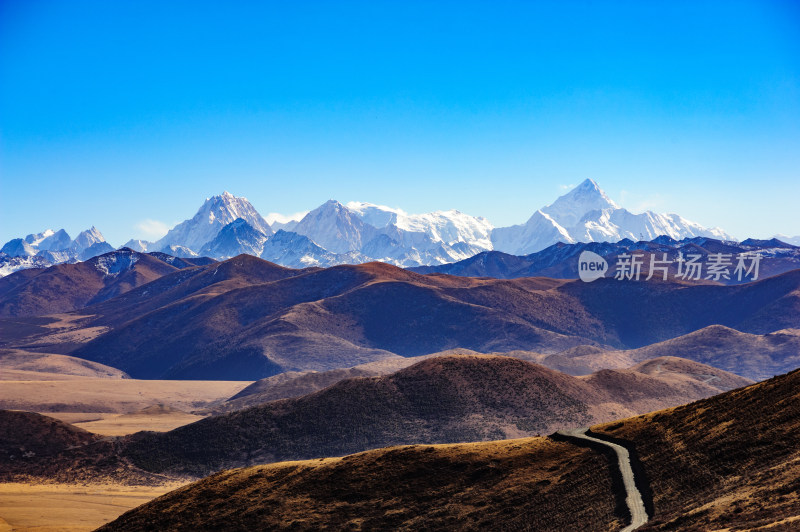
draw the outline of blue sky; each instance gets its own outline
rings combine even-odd
[[[248,198],[261,213],[307,211],[331,198],[384,204],[415,212],[454,208],[487,218],[498,226],[524,222],[533,212],[585,178],[593,178],[617,202],[630,209],[678,213],[701,224],[719,226],[739,237],[800,233],[800,2],[647,2],[201,2],[0,0],[0,242],[49,227],[66,229],[72,234],[95,224],[115,246],[132,237],[152,239],[159,224],[168,226],[192,216],[205,198],[225,190]]]

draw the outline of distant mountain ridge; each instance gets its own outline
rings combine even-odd
[[[576,243],[570,244],[558,243],[538,252],[523,256],[511,255],[497,251],[484,252],[459,262],[443,265],[415,267],[409,269],[422,274],[436,273],[462,276],[510,279],[526,277],[547,277],[561,279],[579,279],[579,258],[583,252],[592,252],[604,258],[610,265],[605,277],[614,278],[618,271],[616,267],[623,254],[641,257],[641,274],[638,280],[646,280],[650,273],[651,259],[656,266],[667,266],[667,279],[674,280],[678,278],[680,261],[698,256],[697,262],[702,265],[698,274],[685,275],[684,280],[733,284],[762,279],[800,268],[800,248],[775,239],[767,240],[748,239],[738,243],[703,237],[687,238],[677,241],[664,235],[649,241],[634,241],[626,239],[613,243],[606,242]],[[708,265],[718,253],[731,262],[725,270],[728,278],[709,274]],[[739,276],[735,271],[740,254],[749,254],[744,259],[745,267],[750,268],[753,259],[747,257],[759,254],[758,271],[754,269],[747,275]],[[663,272],[654,270],[657,279],[663,279]]]
[[[451,210],[411,215],[400,209],[361,202],[341,203],[331,199],[299,219],[270,225],[247,199],[227,192],[206,199],[195,215],[177,225],[158,241],[129,240],[124,246],[139,252],[161,252],[180,257],[206,256],[223,260],[245,253],[266,258],[282,265],[297,267],[337,265],[379,261],[403,267],[433,266],[456,263],[485,252],[496,251],[517,255],[536,253],[558,243],[565,244],[649,240],[664,236],[676,240],[691,238],[711,238],[729,242],[734,238],[718,228],[705,228],[676,214],[660,214],[648,211],[636,215],[614,203],[592,179],[588,179],[548,205],[535,211],[526,223],[507,227],[495,227],[486,219]],[[0,276],[21,269],[84,260],[111,250],[96,228],[82,233],[64,249],[68,235],[62,230],[57,233],[52,230],[7,242],[0,256]],[[277,230],[283,230],[279,245],[266,246]]]

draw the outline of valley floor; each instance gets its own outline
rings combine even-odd
[[[177,381],[71,377],[58,380],[42,378],[45,374],[40,373],[26,380],[3,380],[0,389],[0,409],[21,410],[39,413],[57,418],[100,435],[109,436],[120,436],[143,430],[167,431],[203,418],[189,412],[207,407],[215,402],[227,399],[252,383],[247,381]]]
[[[184,484],[180,482],[174,482],[157,486],[130,486],[118,484],[42,484],[4,483],[0,484],[0,532],[18,532],[25,531],[48,532],[80,532],[93,530],[102,525],[113,520],[123,513]]]

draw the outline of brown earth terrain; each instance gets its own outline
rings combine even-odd
[[[119,379],[128,377],[124,372],[112,367],[78,358],[58,354],[34,352],[16,349],[0,349],[0,381],[19,380],[50,380],[68,377],[111,378]]]
[[[507,441],[445,445],[418,445],[375,450],[345,457],[280,463],[222,472],[167,494],[125,514],[100,530],[112,531],[139,530],[235,530],[272,529],[315,530],[325,529],[348,530],[620,530],[623,521],[615,514],[616,502],[612,492],[610,466],[604,456],[590,450],[541,437]]]
[[[158,404],[143,409],[133,413],[127,414],[108,415],[94,421],[74,422],[74,425],[96,434],[107,436],[122,436],[141,431],[165,432],[201,419],[205,416],[192,414],[162,404]]]
[[[151,486],[134,486],[110,483],[74,484],[56,484],[0,483],[0,532],[89,532],[115,519],[121,514],[181,486],[185,482],[169,482],[164,484]]]
[[[645,412],[662,408],[665,404],[665,398],[674,396],[680,400],[689,401],[750,384],[752,381],[709,366],[673,357],[662,357],[625,369],[596,374],[588,381],[601,387],[608,385],[607,391],[612,397],[621,391],[626,400],[636,401],[637,392],[645,402],[634,407],[634,412]],[[350,378],[388,375],[425,359],[448,355],[478,355],[473,351],[456,349],[424,356],[392,359],[324,372],[289,372],[257,381],[226,401],[214,404],[208,412],[217,414],[241,409],[280,399],[298,397],[321,390],[338,382]],[[546,361],[553,356],[521,351],[491,354],[497,356],[507,356],[547,366]],[[654,380],[645,378],[645,374],[662,380],[659,390],[637,391],[637,389],[653,385]],[[632,377],[639,373],[639,380]]]
[[[131,379],[84,377],[80,375],[63,375],[45,372],[28,371],[24,372],[0,370],[0,374],[17,380],[2,380],[0,386],[0,409],[25,411],[42,413],[104,435],[123,435],[145,430],[166,431],[202,418],[190,412],[207,410],[213,405],[228,399],[250,383],[244,381],[142,381]]]
[[[615,492],[608,463],[596,450],[543,438],[435,446],[419,445],[370,451],[348,457],[279,463],[221,472],[172,492],[124,514],[102,530],[115,531],[150,529],[195,530],[292,527],[300,531],[326,528],[415,530],[419,528],[477,530],[619,530],[625,522],[614,514],[615,503],[608,495]],[[633,450],[653,499],[653,516],[641,530],[796,530],[800,520],[800,391],[800,369],[781,376],[686,405],[593,427],[592,432],[617,439]]]
[[[740,375],[755,380],[763,380],[792,370],[800,366],[800,329],[785,329],[765,334],[750,334],[720,325],[711,325],[688,334],[635,349],[626,350],[604,349],[600,347],[584,345],[571,348],[555,354],[527,354],[530,360],[572,375],[583,375],[603,369],[621,369],[651,359],[668,356],[692,360]]]

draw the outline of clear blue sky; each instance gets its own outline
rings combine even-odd
[[[49,227],[66,229],[73,235],[94,223],[115,246],[131,237],[154,238],[141,227],[146,219],[170,225],[192,216],[205,197],[227,191],[248,197],[261,213],[308,211],[330,198],[387,204],[415,212],[454,208],[485,217],[498,226],[524,222],[536,209],[554,200],[566,186],[591,177],[624,207],[677,213],[705,225],[718,225],[740,238],[800,231],[800,1],[533,2],[269,2],[0,0],[0,242]]]

